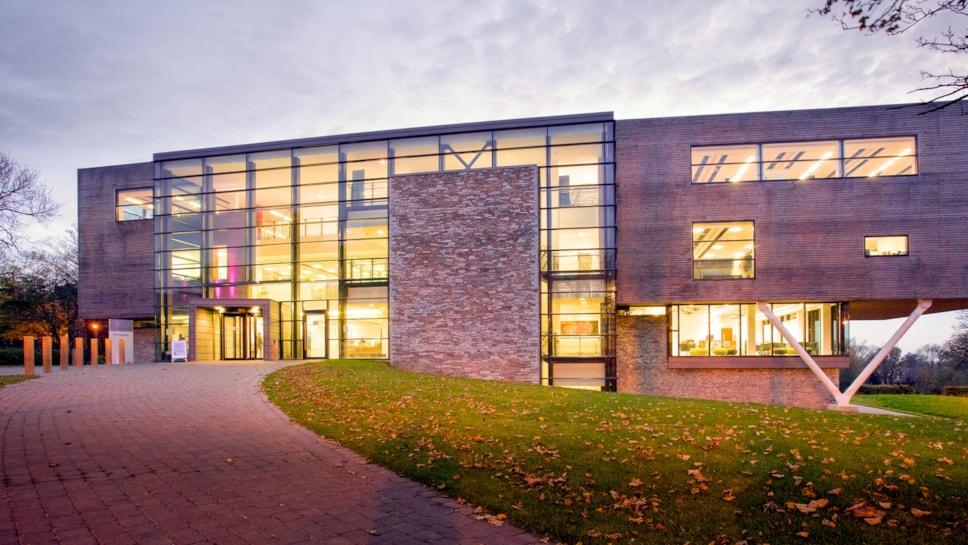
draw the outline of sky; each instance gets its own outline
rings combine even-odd
[[[33,236],[60,232],[76,223],[76,169],[148,161],[158,152],[389,129],[527,117],[613,111],[619,119],[908,103],[932,98],[912,91],[922,85],[921,70],[943,72],[959,58],[945,57],[917,47],[912,36],[893,37],[846,32],[835,21],[806,13],[824,0],[407,0],[42,0],[0,0],[0,151],[38,172],[63,204],[60,220],[45,228],[34,226]],[[948,338],[953,320],[949,314],[922,319],[899,346],[907,351]],[[898,325],[852,323],[852,334],[877,345],[887,339]]]

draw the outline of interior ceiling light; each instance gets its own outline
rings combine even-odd
[[[743,176],[748,169],[751,163],[755,161],[756,157],[752,155],[747,158],[745,162],[740,168],[735,176],[730,182],[737,182],[741,181]]]
[[[810,167],[799,179],[802,180],[806,179],[812,175],[821,165],[825,161],[830,158],[834,153],[829,151],[824,153],[821,158],[812,165]]]

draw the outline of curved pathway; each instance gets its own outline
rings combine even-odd
[[[106,544],[340,544],[529,544],[539,539],[509,525],[497,526],[473,518],[471,509],[370,463],[294,424],[264,398],[260,390],[261,378],[286,363],[161,363],[73,369],[0,389],[0,544]]]

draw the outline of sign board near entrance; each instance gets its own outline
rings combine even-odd
[[[171,358],[173,362],[177,360],[182,360],[187,362],[188,353],[187,350],[187,341],[183,340],[176,340],[171,342]]]

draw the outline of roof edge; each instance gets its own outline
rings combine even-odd
[[[614,112],[589,113],[512,119],[508,120],[487,121],[365,132],[316,137],[311,137],[255,143],[154,153],[153,161],[164,161],[195,158],[209,156],[267,151],[289,147],[294,148],[345,143],[351,143],[394,138],[403,138],[469,132],[480,130],[502,130],[533,127],[545,125],[560,125],[614,121]]]

